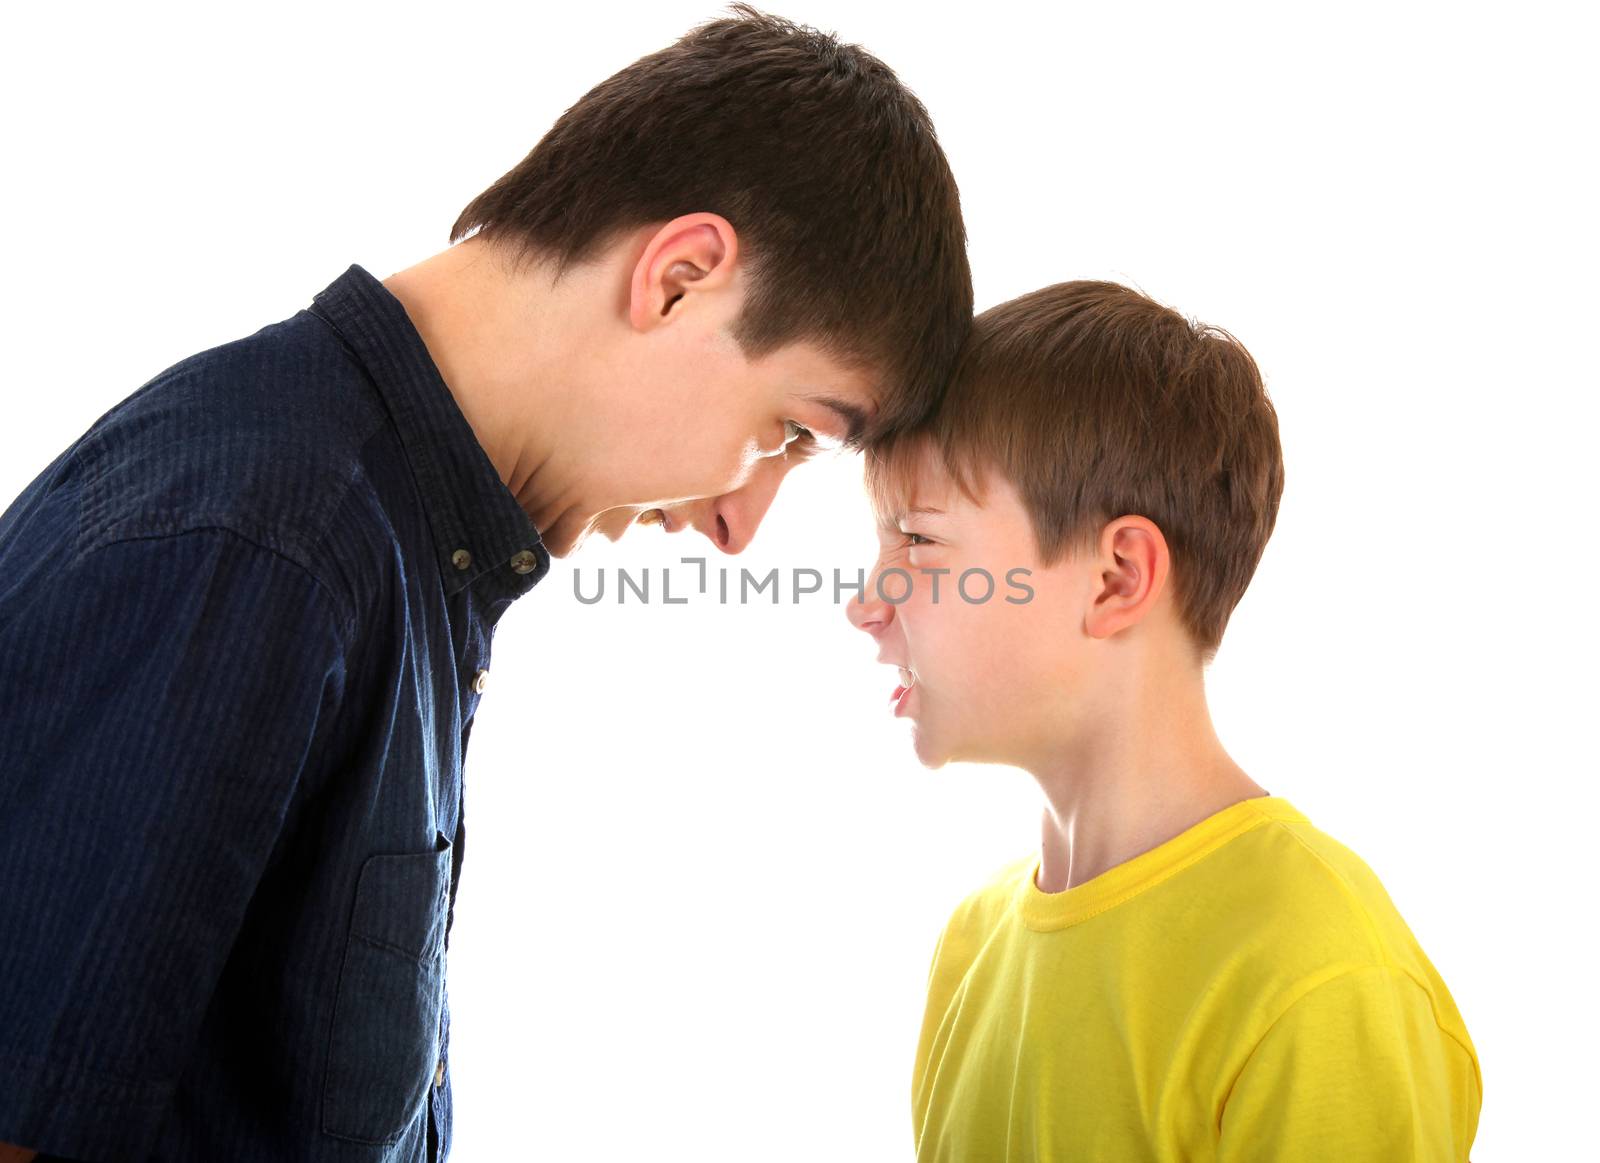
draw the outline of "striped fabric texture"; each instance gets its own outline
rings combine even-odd
[[[449,1154],[451,1108],[446,951],[465,845],[461,771],[495,626],[510,604],[545,577],[551,563],[537,531],[496,473],[397,298],[355,264],[291,317],[177,363],[125,397],[47,465],[0,516],[0,1138],[57,1159],[186,1163],[435,1161]]]

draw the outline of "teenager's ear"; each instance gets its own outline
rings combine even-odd
[[[1163,534],[1155,524],[1142,516],[1127,515],[1110,522],[1102,531],[1096,568],[1099,574],[1099,584],[1091,590],[1091,603],[1085,617],[1085,632],[1096,638],[1108,638],[1123,629],[1141,621],[1151,612],[1163,590],[1171,567],[1170,551]]]
[[[646,331],[677,317],[679,306],[690,292],[725,288],[732,279],[738,252],[738,238],[731,224],[719,215],[702,211],[672,219],[649,237],[631,275],[629,299],[629,321],[636,330]]]

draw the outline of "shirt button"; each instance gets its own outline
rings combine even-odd
[[[473,683],[473,690],[480,695],[486,690],[489,676],[489,672],[485,669],[480,669],[476,673]]]
[[[442,1087],[445,1079],[445,1061],[441,1058],[437,1064],[435,1076],[435,1087]]]
[[[452,554],[451,561],[455,568],[459,570],[465,570],[471,566],[472,560],[472,555],[466,548],[458,549]]]
[[[536,569],[538,558],[532,550],[522,550],[512,557],[510,563],[515,572],[519,574],[526,574]]]

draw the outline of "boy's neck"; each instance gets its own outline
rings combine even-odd
[[[1174,837],[1210,815],[1244,799],[1268,794],[1230,758],[1214,733],[1201,684],[1198,680],[1146,691],[1121,704],[1116,722],[1102,724],[1092,740],[1078,740],[1069,757],[1033,772],[1046,795],[1038,886],[1044,892],[1059,892],[1082,883]]]

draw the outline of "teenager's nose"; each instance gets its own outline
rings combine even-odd
[[[785,476],[797,462],[783,456],[772,456],[761,460],[745,483],[737,489],[714,499],[710,504],[705,527],[696,523],[713,543],[726,553],[735,554],[742,552],[752,540],[760,524],[770,507]]]

